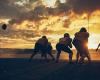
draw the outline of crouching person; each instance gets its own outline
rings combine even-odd
[[[33,57],[39,52],[41,53],[41,57],[44,57],[47,61],[47,53],[51,56],[54,61],[54,58],[51,52],[52,52],[52,47],[50,43],[49,44],[48,40],[46,36],[41,36],[43,37],[39,39],[35,44],[35,46],[33,54],[32,54],[30,59],[31,61]]]
[[[56,59],[57,57],[56,62],[59,62],[59,58],[61,53],[61,51],[67,52],[69,55],[69,63],[72,63],[72,59],[73,53],[71,49],[69,48],[72,48],[72,39],[71,39],[69,34],[67,33],[65,33],[63,38],[60,38],[58,43],[56,45],[57,55]]]

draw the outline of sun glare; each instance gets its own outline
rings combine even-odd
[[[42,0],[44,5],[48,7],[55,7],[55,2],[58,0]],[[61,3],[65,3],[67,1],[65,0],[60,0]]]
[[[91,49],[96,49],[97,45],[94,43],[88,43],[88,48]]]

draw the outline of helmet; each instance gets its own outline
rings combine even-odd
[[[69,33],[65,33],[64,36],[65,37],[70,37]]]
[[[46,38],[46,36],[42,36],[42,38]]]
[[[80,32],[87,32],[86,28],[84,27],[83,26],[80,30]]]

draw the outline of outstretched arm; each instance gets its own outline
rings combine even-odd
[[[97,52],[100,46],[100,42],[96,50]]]

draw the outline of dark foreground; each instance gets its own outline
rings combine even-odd
[[[34,61],[34,58],[31,62],[27,61],[30,59],[24,59],[26,58],[22,59],[14,58],[10,59],[11,58],[7,59],[0,59],[0,80],[100,80],[100,61],[92,61],[92,63],[90,64],[74,64],[76,63],[72,64],[68,64],[68,62],[66,61],[61,61],[58,63],[54,63],[56,62],[49,60],[51,61],[47,61],[49,62],[39,59],[35,59]]]

